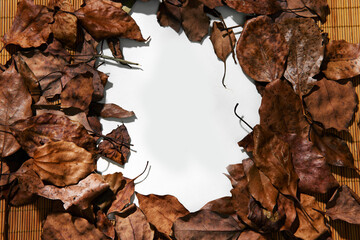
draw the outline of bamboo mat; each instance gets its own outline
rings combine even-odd
[[[331,10],[327,23],[320,27],[329,34],[329,38],[335,40],[343,39],[349,42],[356,43],[360,42],[360,0],[327,0]],[[20,207],[12,207],[10,211],[9,220],[10,226],[9,239],[24,240],[40,239],[41,231],[41,222],[52,209],[52,203],[48,200],[40,198],[33,204]],[[356,240],[360,240],[360,227],[340,221],[330,221],[334,240],[347,239]],[[14,15],[15,17],[17,0],[0,0],[0,32],[1,38],[10,28]],[[357,124],[360,119],[360,111],[357,111],[355,115],[354,120],[349,129],[352,137],[346,136],[351,150],[354,156],[356,167],[360,168],[360,163],[359,159],[360,153],[360,130]],[[360,195],[360,189],[359,180],[356,176],[356,172],[338,168],[332,168],[333,172],[340,184],[346,184],[358,194]],[[0,239],[2,239],[4,228],[3,224],[5,215],[5,201],[2,200],[0,206]],[[6,51],[2,51],[0,55],[0,63],[4,64],[10,57]],[[360,96],[360,78],[358,77],[353,80],[358,96]],[[83,0],[70,0],[77,9]],[[47,0],[35,0],[35,4],[41,4],[46,5]],[[323,208],[322,198],[319,196],[319,203]],[[1,41],[0,50],[4,44]]]

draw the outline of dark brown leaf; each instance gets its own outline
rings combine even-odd
[[[65,116],[60,116],[52,114],[45,114],[33,117],[24,120],[18,121],[11,126],[11,130],[23,149],[32,157],[36,149],[46,143],[53,141],[58,141],[65,140],[63,141],[73,142],[79,146],[94,154],[96,151],[96,143],[93,137],[89,135],[84,127],[80,123],[71,121],[70,119]]]
[[[169,1],[167,0],[163,0],[159,5],[159,7],[157,13],[157,19],[160,25],[166,27],[164,26],[169,26],[175,30],[177,32],[179,32],[181,27],[181,16],[180,7],[182,3],[178,0]]]
[[[252,159],[246,159],[242,161],[244,169],[248,182],[248,188],[250,193],[253,198],[261,204],[263,208],[267,209],[269,212],[273,212],[275,206],[278,198],[279,192],[272,184],[267,176],[265,176],[263,172],[259,171]]]
[[[82,240],[108,240],[107,236],[104,234],[92,224],[91,224],[84,218],[73,217],[68,213],[54,213],[48,215],[44,223],[43,227],[43,231],[41,237],[42,240],[55,240],[53,239],[62,240],[75,240],[73,239]]]
[[[207,210],[201,210],[196,212],[188,214],[176,220],[173,227],[175,238],[179,240],[186,239],[197,239],[202,240],[209,239],[230,240],[228,239],[234,240],[238,239],[238,235],[239,236],[242,229],[238,225],[236,221],[230,216],[223,215]]]
[[[292,155],[292,159],[295,171],[299,177],[299,184],[298,182],[299,191],[305,193],[310,194],[314,194],[319,193],[324,194],[340,185],[338,183],[332,174],[329,167],[326,162],[320,151],[318,151],[308,139],[297,136],[290,136],[288,141],[289,143]]]
[[[190,212],[180,203],[176,197],[169,195],[165,195],[163,196],[151,194],[149,195],[143,195],[136,192],[136,196],[138,199],[140,208],[144,213],[149,222],[155,226],[158,231],[168,236],[172,235],[172,226],[175,220],[188,214]]]
[[[134,179],[131,179],[123,177],[121,184],[117,190],[116,195],[115,200],[112,202],[110,207],[107,212],[108,214],[114,212],[118,212],[122,211],[125,206],[131,202],[131,198],[134,194],[135,190]],[[112,187],[114,188],[121,183],[119,181],[117,184]]]
[[[316,13],[319,17],[322,23],[325,23],[326,21],[326,16],[330,14],[330,10],[328,5],[327,0],[319,0],[315,1],[311,0],[302,0],[302,1],[305,5],[308,8],[312,11]]]
[[[11,28],[4,36],[2,40],[6,46],[11,44],[19,46],[23,48],[39,47],[40,45],[45,44],[51,32],[50,25],[52,23],[53,19],[52,15],[45,6],[35,5],[32,0],[21,0],[18,4],[17,8],[17,12]]]
[[[31,107],[32,100],[30,95],[24,82],[20,74],[16,71],[14,62],[12,62],[11,66],[3,72],[0,72],[0,89],[1,87],[0,96],[0,147],[1,151],[0,156],[5,157],[10,155],[16,152],[20,147],[19,143],[15,140],[14,136],[10,132],[9,125],[21,119],[25,119],[32,116],[32,112]]]
[[[244,168],[242,163],[238,163],[240,164],[236,164],[228,165],[227,168],[228,173],[230,174],[229,177],[232,183],[232,186],[235,187],[238,183],[244,179],[245,179],[245,182],[247,182],[246,176],[245,175]]]
[[[246,230],[242,232],[237,240],[267,240],[268,238],[257,232],[250,230]]]
[[[51,25],[51,30],[55,38],[61,42],[66,46],[72,49],[75,47],[77,40],[77,31],[78,33],[77,18],[73,15],[68,12],[74,12],[74,8],[70,2],[66,0],[51,0],[48,5],[49,7],[53,9],[56,7],[61,11],[55,11],[54,21]]]
[[[355,90],[350,81],[345,84],[341,84],[332,80],[328,80],[324,78],[316,83],[318,89],[306,97],[304,99],[309,112],[311,113],[313,120],[317,121],[322,123],[326,129],[333,128],[339,131],[346,131],[353,116],[358,102],[357,97]]]
[[[197,0],[190,0],[185,3],[181,10],[182,23],[181,23],[185,33],[190,41],[194,41],[199,42],[208,34],[210,21],[208,16],[204,13],[204,4]]]
[[[256,125],[254,128],[254,149],[253,153],[254,157],[253,159],[257,168],[265,174],[269,178],[271,182],[281,193],[285,195],[289,195],[296,198],[298,177],[294,169],[291,156],[290,148],[288,144],[280,139],[278,137],[268,130],[267,130],[260,125]]]
[[[303,112],[302,102],[299,98],[294,92],[289,84],[285,81],[280,80],[269,84],[266,86],[259,111],[260,119],[260,125],[264,126],[279,135],[283,135],[285,133],[296,133],[301,135],[308,132],[309,125],[305,119]]]
[[[110,139],[105,139],[100,143],[98,147],[102,155],[122,165],[123,165],[128,161],[128,157],[130,152],[130,137],[124,124],[115,129],[110,133],[105,136],[108,138],[112,138]]]
[[[319,239],[320,236],[328,235],[330,232],[329,228],[325,224],[325,219],[323,215],[318,211],[321,211],[314,197],[305,194],[301,194],[300,197],[302,206],[312,219],[310,224],[309,220],[305,216],[303,212],[299,209],[297,209],[299,220],[299,226],[297,230],[294,235],[298,238],[306,240],[312,240]]]
[[[48,181],[57,186],[64,186],[77,183],[95,169],[94,161],[91,153],[71,142],[59,141],[57,142],[49,142],[37,148],[34,153],[34,171],[39,175],[42,180]]]
[[[214,21],[213,24],[212,30],[210,38],[211,41],[215,52],[218,58],[224,62],[226,61],[226,59],[231,52],[235,45],[236,41],[236,39],[233,30],[228,30],[228,31],[224,29],[225,27],[222,22],[218,22]]]
[[[285,78],[292,83],[295,92],[300,96],[306,95],[312,88],[316,81],[313,77],[320,72],[320,68],[324,55],[324,50],[323,37],[320,29],[313,19],[307,18],[291,18],[278,23],[278,27],[284,36],[289,46],[289,55],[287,61],[287,67],[284,74]]]
[[[333,195],[326,205],[326,215],[330,216],[334,220],[339,219],[347,222],[353,224],[360,224],[359,213],[360,215],[360,197],[346,185],[343,185],[337,189],[337,190]]]
[[[350,78],[360,75],[360,44],[356,44],[347,42],[344,40],[335,41],[337,40],[331,40],[326,46],[326,53],[324,62],[326,62],[325,68],[323,71],[325,75],[328,79],[335,80]]]
[[[97,1],[87,1],[85,5],[75,12],[75,14],[78,19],[83,27],[97,40],[108,39],[106,38],[116,37],[133,39],[139,41],[146,41],[142,36],[139,28],[135,21],[122,9],[122,4],[105,0],[99,0]]]
[[[286,217],[286,218],[283,225],[280,230],[283,231],[287,231],[294,232],[293,226],[295,221],[297,217],[297,212],[295,207],[294,200],[284,196],[285,195],[279,194],[279,197],[277,201],[278,209],[282,210],[285,213]]]
[[[61,108],[76,108],[82,111],[87,112],[92,99],[92,95],[94,91],[92,77],[93,79],[93,74],[90,72],[86,72],[85,74],[81,74],[75,77],[68,82],[65,86],[60,96],[61,100]]]
[[[224,5],[222,1],[223,0],[198,0],[201,2],[206,6],[211,9],[213,9],[217,7],[223,6]]]
[[[228,215],[233,215],[235,212],[235,210],[232,204],[232,198],[230,197],[223,197],[209,202],[202,207],[201,209],[204,210],[208,210],[219,213],[219,214]]]
[[[300,16],[307,18],[316,18],[317,16],[317,15],[309,10],[305,5],[304,1],[302,0],[286,0],[287,4],[287,8],[285,9],[291,10],[289,11],[299,16]]]
[[[104,118],[116,118],[120,119],[127,118],[135,116],[135,113],[132,111],[128,111],[115,104],[111,103],[110,104],[98,103],[93,102],[90,106],[90,110],[89,115],[100,116]]]
[[[355,168],[354,163],[354,159],[352,154],[348,146],[345,141],[334,135],[327,133],[315,125],[311,129],[310,134],[310,138],[314,145],[322,154],[325,158],[326,162],[331,165],[341,167]]]
[[[69,209],[72,205],[78,206],[82,210],[89,208],[92,201],[93,200],[107,189],[109,188],[109,184],[106,183],[99,174],[94,173],[89,175],[85,178],[80,181],[75,185],[66,186],[62,188],[57,187],[52,185],[46,185],[38,190],[37,194],[48,199],[56,200],[60,200],[63,202],[63,206],[65,210]]]
[[[115,230],[114,226],[110,220],[109,220],[105,214],[105,213],[100,210],[98,210],[96,216],[97,220],[96,223],[96,227],[108,237],[113,240],[115,239]]]
[[[150,225],[145,216],[143,212],[133,204],[120,213],[115,215],[116,222],[115,227],[116,233],[119,239],[134,240],[154,240],[154,231],[150,227]]]
[[[259,17],[248,20],[245,24],[243,31],[237,44],[236,53],[240,64],[244,72],[256,81],[267,82],[271,82],[281,78],[284,72],[286,59],[289,52],[289,48],[283,36],[280,32],[277,26],[270,17],[264,16],[259,16]]]
[[[118,38],[108,38],[107,41],[110,51],[111,49],[112,55],[116,58],[121,59],[125,59],[124,58],[120,45],[120,39]]]
[[[250,14],[269,15],[277,12],[282,9],[281,8],[277,0],[239,0],[241,1],[235,0],[225,0],[226,5],[234,9],[239,12]]]

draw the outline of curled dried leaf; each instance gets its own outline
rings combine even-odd
[[[225,27],[223,23],[221,22],[213,22],[213,25],[211,34],[210,39],[213,45],[214,50],[218,58],[224,62],[226,61],[226,59],[231,52],[235,45],[236,41],[236,39],[233,30],[228,30],[228,31],[224,29]]]
[[[96,103],[92,102],[90,106],[90,110],[89,115],[102,116],[100,117],[107,118],[116,118],[120,119],[127,118],[135,116],[135,113],[132,111],[128,111],[115,104],[112,103],[108,104],[100,103]]]

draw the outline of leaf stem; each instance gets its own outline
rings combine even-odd
[[[238,115],[236,111],[239,104],[238,102],[235,106],[234,110],[234,114],[244,123],[252,130],[253,130],[253,126],[252,128],[251,125],[248,124],[243,118]]]

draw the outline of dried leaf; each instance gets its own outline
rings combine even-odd
[[[108,38],[107,41],[110,51],[111,49],[112,55],[116,58],[121,59],[125,59],[124,58],[120,45],[120,39],[118,38]]]
[[[250,230],[246,230],[242,232],[237,240],[267,240],[268,238],[257,232]]]
[[[335,41],[337,40],[331,40],[326,46],[326,53],[324,62],[326,63],[323,72],[328,79],[335,80],[350,78],[360,75],[360,44],[356,44],[347,42],[344,40]]]
[[[149,222],[156,227],[158,231],[168,236],[172,235],[172,226],[175,220],[188,214],[190,212],[180,203],[176,197],[169,195],[165,195],[163,196],[151,194],[149,195],[143,195],[136,192],[136,196],[138,199],[140,208],[144,213]]]
[[[312,11],[316,13],[319,17],[322,23],[325,23],[326,21],[326,16],[330,14],[330,10],[328,5],[327,0],[319,0],[315,1],[309,0],[302,0],[302,1],[305,5],[308,8]]]
[[[226,5],[236,10],[236,11],[248,14],[268,15],[273,14],[281,10],[281,8],[277,0],[243,0],[237,1],[239,0],[225,0]]]
[[[223,215],[207,210],[201,210],[196,212],[188,214],[184,216],[177,219],[174,223],[173,227],[175,238],[179,240],[186,239],[197,239],[201,240],[205,239],[236,240],[240,234],[242,229],[238,226],[237,222],[230,216]]]
[[[113,224],[101,210],[98,210],[96,216],[97,220],[96,223],[96,227],[108,237],[113,240],[115,239],[115,229]]]
[[[251,196],[261,204],[263,208],[267,209],[268,211],[272,212],[277,202],[279,192],[272,184],[267,176],[265,176],[262,172],[258,170],[254,163],[251,159],[246,159],[248,160],[243,160],[243,164],[245,173],[248,181],[248,188]]]
[[[94,225],[89,223],[86,219],[71,216],[69,213],[53,213],[48,215],[44,223],[43,227],[43,231],[41,237],[42,240],[52,240],[56,239],[61,240],[75,240],[73,239],[82,240],[108,240],[107,236],[97,229]]]
[[[223,6],[224,5],[222,1],[223,0],[198,0],[201,2],[207,7],[211,9],[213,9],[217,7]]]
[[[64,204],[64,209],[67,210],[72,206],[78,206],[82,210],[89,208],[92,201],[93,200],[107,189],[109,188],[109,184],[106,183],[99,174],[94,173],[89,175],[85,178],[80,181],[75,185],[67,186],[61,188],[51,185],[46,185],[38,190],[37,194],[48,199],[57,200],[61,200]]]
[[[244,168],[242,163],[238,164],[228,165],[227,168],[228,173],[230,174],[229,177],[232,183],[232,186],[235,188],[236,185],[244,179],[245,179],[245,182],[247,182],[246,176],[245,175]]]
[[[345,130],[346,131],[353,116],[357,105],[357,96],[354,88],[351,82],[347,82],[346,84],[341,84],[331,80],[323,79],[317,82],[317,87],[319,87],[304,99],[309,112],[310,112],[314,121],[321,122],[326,129],[333,128],[339,131]]]
[[[131,202],[131,198],[134,194],[135,190],[134,179],[130,179],[124,177],[121,182],[121,185],[117,191],[116,194],[115,200],[112,202],[110,207],[107,212],[108,214],[114,212],[118,212],[122,211],[125,206]],[[115,187],[114,185],[113,188]]]
[[[61,100],[61,108],[76,108],[82,111],[87,112],[92,99],[92,95],[94,91],[92,79],[93,75],[91,72],[86,72],[85,74],[81,74],[75,77],[68,82],[65,86],[60,96]]]
[[[154,240],[154,231],[150,227],[150,225],[145,216],[143,212],[133,204],[119,214],[116,214],[115,217],[116,220],[115,227],[116,232],[119,239],[134,240]]]
[[[342,185],[342,186],[338,188],[326,205],[326,215],[330,216],[334,220],[340,219],[349,223],[354,224],[360,224],[359,213],[360,215],[360,197],[346,185]]]
[[[283,225],[280,229],[282,231],[287,231],[294,232],[293,227],[295,221],[297,217],[297,212],[295,207],[294,200],[288,198],[281,194],[280,193],[277,201],[278,209],[282,210],[285,213],[286,217],[286,218]]]
[[[321,211],[314,197],[305,194],[301,194],[300,197],[302,206],[312,219],[311,224],[304,214],[300,209],[297,209],[299,221],[299,226],[296,232],[294,233],[295,237],[302,239],[311,240],[319,239],[323,236],[329,234],[330,232],[329,228],[325,224],[325,219],[323,215],[318,211]]]
[[[34,169],[41,179],[48,181],[57,186],[64,186],[77,183],[95,169],[94,161],[91,153],[71,142],[60,141],[56,142],[49,142],[37,148],[34,153]]]
[[[130,152],[130,136],[129,136],[126,128],[125,125],[121,125],[105,136],[109,139],[104,139],[99,145],[98,147],[102,155],[122,165],[123,165],[128,161],[128,157]]]
[[[39,47],[40,45],[45,44],[51,32],[50,25],[53,21],[52,15],[45,6],[35,5],[32,0],[22,0],[18,3],[16,15],[11,28],[4,36],[2,40],[6,46],[11,45],[9,44],[17,45],[23,48]]]
[[[317,17],[317,15],[309,10],[306,6],[304,2],[306,0],[286,0],[287,4],[287,6],[286,10],[288,10],[293,13],[299,16],[301,16],[307,18],[313,18]]]
[[[92,153],[96,153],[96,143],[93,137],[89,135],[84,127],[80,123],[71,121],[70,119],[65,116],[60,116],[52,114],[44,114],[38,116],[32,117],[25,120],[18,121],[11,126],[11,130],[23,149],[32,157],[36,149],[46,143],[53,141],[65,141],[72,142]]]
[[[208,34],[210,21],[209,22],[209,17],[205,14],[204,9],[204,4],[197,0],[191,0],[186,2],[181,9],[181,13],[182,21],[181,23],[185,33],[189,40],[199,42]]]
[[[332,135],[321,130],[315,125],[311,129],[310,134],[310,138],[314,145],[322,154],[325,158],[326,162],[331,165],[341,167],[355,168],[354,163],[354,159],[352,154],[348,146],[345,141],[334,135]]]
[[[293,135],[288,140],[290,147],[292,155],[292,159],[295,170],[299,178],[299,184],[298,182],[299,191],[305,193],[310,194],[314,194],[319,193],[324,194],[328,192],[333,189],[337,188],[339,185],[338,183],[332,174],[330,169],[320,151],[318,151],[308,139]]]
[[[53,9],[56,7],[61,11],[55,11],[54,21],[51,25],[51,30],[55,38],[61,42],[66,46],[72,49],[75,47],[77,40],[77,31],[78,33],[77,18],[73,15],[69,13],[74,12],[74,8],[70,2],[66,0],[51,0],[48,5]]]
[[[159,7],[157,13],[157,19],[160,25],[164,27],[169,26],[175,30],[177,32],[179,32],[181,28],[181,16],[180,7],[183,3],[179,1],[181,0],[173,0],[171,1],[167,0],[163,0],[159,5]]]
[[[305,119],[303,112],[302,102],[299,98],[294,92],[289,84],[284,81],[280,80],[271,83],[266,86],[259,111],[260,119],[260,125],[264,126],[279,135],[283,135],[285,133],[296,133],[300,135],[308,132],[309,125]]]
[[[90,110],[89,115],[102,116],[100,117],[107,118],[115,118],[122,119],[132,117],[136,114],[132,111],[128,111],[115,104],[111,103],[110,104],[98,103],[93,102],[90,106]]]
[[[260,125],[256,125],[254,128],[254,149],[253,153],[254,157],[253,159],[257,168],[265,174],[270,180],[273,185],[283,194],[292,196],[296,199],[298,177],[294,169],[291,156],[290,148],[288,144],[280,139],[275,135],[268,130],[267,130]]]
[[[122,4],[105,0],[99,0],[97,1],[87,1],[84,6],[75,12],[76,17],[77,17],[81,24],[97,41],[113,37],[127,38],[132,39],[139,41],[146,41],[142,36],[139,28],[135,21],[122,9]]]
[[[234,33],[231,29],[228,31],[224,29],[225,27],[222,22],[218,22],[214,21],[213,24],[212,30],[211,34],[210,39],[213,45],[214,50],[218,58],[224,62],[226,61],[226,59],[231,52],[235,45],[236,41],[236,39]]]
[[[204,210],[209,210],[213,212],[216,212],[220,214],[227,215],[233,215],[235,212],[235,210],[232,204],[232,198],[230,197],[223,197],[209,202],[202,207],[201,209]]]
[[[0,96],[0,146],[1,152],[0,156],[5,157],[10,155],[16,152],[20,147],[18,143],[10,132],[9,126],[15,122],[21,119],[25,119],[32,116],[32,112],[31,107],[32,99],[20,74],[16,70],[13,61],[11,65],[5,72],[0,72],[0,89],[1,87]]]
[[[285,78],[292,83],[295,92],[300,96],[306,95],[312,88],[316,81],[313,77],[320,72],[320,68],[324,55],[323,37],[320,29],[316,24],[314,20],[309,18],[291,18],[278,23],[278,27],[284,36],[289,46],[289,55],[287,61],[287,67],[284,74]]]
[[[284,38],[280,32],[277,26],[270,17],[264,16],[261,16],[248,20],[245,24],[243,31],[237,44],[236,53],[240,64],[244,72],[256,81],[267,82],[271,82],[281,78],[284,72],[286,59],[289,52],[289,48]]]

